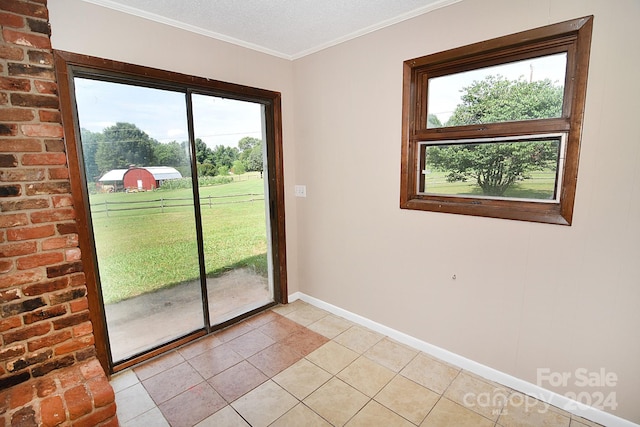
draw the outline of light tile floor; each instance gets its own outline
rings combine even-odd
[[[277,307],[134,368],[115,375],[111,382],[116,392],[119,419],[122,427],[188,427],[241,427],[374,426],[541,427],[592,427],[597,425],[465,371],[301,301]]]

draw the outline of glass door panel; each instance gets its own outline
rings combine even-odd
[[[203,241],[210,324],[217,325],[250,311],[274,302],[268,208],[268,194],[266,174],[266,158],[263,132],[264,108],[262,104],[192,93],[192,104],[201,212]]]
[[[74,77],[75,95],[81,139],[81,148],[95,249],[99,283],[105,310],[112,363],[120,362],[203,328],[204,324],[195,215],[189,149],[185,93],[92,79]]]

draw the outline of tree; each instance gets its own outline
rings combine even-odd
[[[81,132],[82,149],[86,178],[88,182],[96,182],[99,178],[101,174],[97,164],[96,163],[96,154],[99,144],[103,139],[103,134],[99,132],[92,132],[82,127]]]
[[[230,147],[222,145],[217,145],[214,149],[212,153],[212,162],[218,170],[222,166],[227,167],[227,171],[231,169],[234,161],[238,158],[238,149],[234,147]]]
[[[241,160],[235,160],[233,163],[232,170],[235,175],[240,175],[245,173],[246,172],[245,165]]]
[[[238,146],[241,151],[239,157],[239,159],[244,163],[246,171],[263,171],[262,146],[262,142],[260,139],[249,137],[244,137],[238,142]]]
[[[502,196],[511,185],[529,177],[529,172],[546,168],[556,159],[558,147],[556,141],[542,141],[537,143],[523,142],[513,142],[433,146],[428,149],[427,163],[433,168],[447,172],[447,181],[452,182],[474,179],[485,195]],[[563,93],[563,87],[554,85],[550,80],[528,82],[522,79],[510,81],[500,76],[488,76],[483,80],[473,82],[470,86],[463,88],[462,102],[457,107],[445,126],[454,126],[545,118],[561,116]]]
[[[202,139],[196,138],[195,142],[196,154],[196,160],[198,164],[202,164],[206,161],[213,162],[213,152]]]
[[[132,165],[144,166],[155,165],[155,146],[159,143],[135,125],[130,123],[119,122],[114,125],[104,129],[103,133],[103,140],[99,142],[95,156],[95,162],[101,174],[111,169],[126,168]]]
[[[175,141],[164,144],[160,143],[155,146],[154,155],[156,166],[166,166],[179,167],[188,165],[187,153],[183,145]]]

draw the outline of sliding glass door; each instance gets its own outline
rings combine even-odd
[[[273,248],[270,223],[269,194],[264,104],[194,91],[188,88],[145,84],[123,78],[79,73],[72,79],[79,134],[78,155],[88,208],[88,222],[95,253],[96,280],[104,313],[111,365],[129,361],[199,331],[206,333],[245,314],[274,303]]]

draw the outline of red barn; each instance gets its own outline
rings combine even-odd
[[[172,179],[182,178],[182,175],[175,168],[163,166],[157,166],[153,167],[132,167],[128,169],[117,169],[107,172],[99,179],[99,183],[103,185],[110,183],[115,190],[121,189],[143,191],[152,190],[160,187],[164,181]]]
[[[152,173],[146,169],[137,167],[127,169],[123,177],[124,188],[128,190],[130,189],[143,190],[152,190],[158,187],[156,185],[156,180]]]

